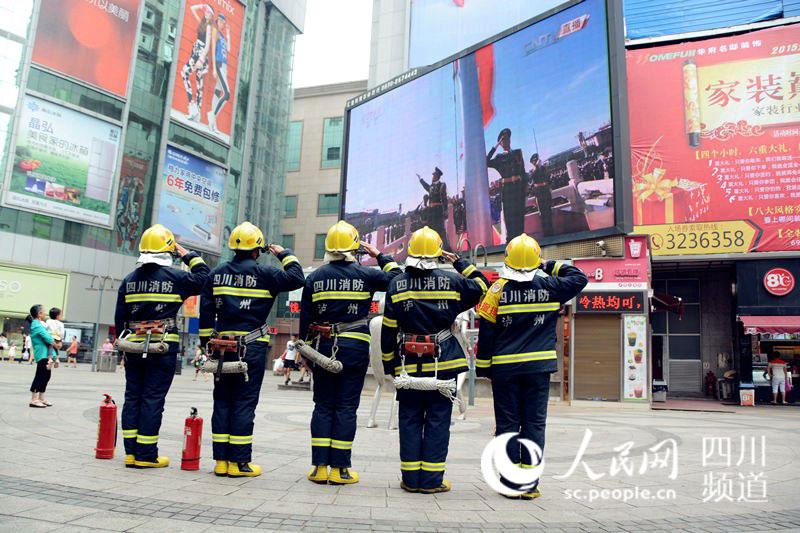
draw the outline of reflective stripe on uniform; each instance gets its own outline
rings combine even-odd
[[[339,333],[337,337],[343,338],[347,338],[365,341],[365,342],[370,343],[371,341],[371,337],[369,333],[351,332]]]
[[[331,448],[344,450],[348,450],[352,449],[353,441],[346,441],[331,439],[331,445],[330,443]]]
[[[200,328],[198,334],[201,336],[209,336],[213,334],[214,330],[213,328]]]
[[[466,277],[467,277],[476,271],[476,267],[474,265],[470,265],[462,271],[462,275]]]
[[[411,471],[420,470],[422,463],[422,461],[401,461],[400,469],[406,471]]]
[[[245,335],[251,332],[250,331],[234,330],[227,330],[225,331],[220,331],[219,334],[222,335],[234,336]],[[257,338],[256,341],[270,342],[271,337],[269,334],[262,337]]]
[[[312,436],[312,446],[327,447],[331,445],[331,439],[329,438],[313,438]]]
[[[476,367],[481,368],[489,368],[491,364],[491,360],[476,358]]]
[[[397,328],[398,324],[397,320],[388,318],[384,316],[382,321],[382,325],[388,327],[392,327]]]
[[[297,257],[293,255],[290,255],[286,257],[281,261],[284,267],[288,264],[292,262],[295,262],[299,263],[299,261]]]
[[[171,333],[163,334],[158,333],[154,334],[151,334],[150,339],[151,342],[157,342],[161,341],[168,342],[179,342],[179,335],[175,333]],[[147,334],[132,334],[127,336],[124,340],[132,342],[145,342],[147,338]]]
[[[559,262],[561,261],[556,261],[553,268],[553,274],[554,276],[558,276],[558,273],[563,263]]]
[[[394,357],[394,352],[389,352],[391,353],[382,353],[382,360],[385,361],[389,361],[393,359]]]
[[[429,299],[449,299],[460,300],[460,294],[456,291],[405,291],[392,295],[392,302],[395,303],[410,299],[416,299],[420,300]]]
[[[557,355],[555,350],[550,350],[546,351],[542,351],[522,353],[515,354],[497,355],[493,356],[491,363],[492,365],[534,361],[556,359]]]
[[[219,443],[225,443],[229,442],[229,439],[230,435],[228,434],[213,434],[212,432],[212,442]]]
[[[362,291],[323,291],[312,294],[312,301],[315,302],[322,300],[333,299],[349,299],[360,300],[371,299],[371,293]]]
[[[438,370],[440,371],[455,370],[468,367],[466,361],[464,358],[446,362],[440,362],[438,365]],[[421,370],[423,372],[435,372],[435,363],[423,363]],[[417,372],[419,369],[419,364],[405,364],[406,372],[411,373]],[[395,369],[395,373],[399,375],[402,370],[402,366],[397,366]]]
[[[198,264],[203,264],[205,263],[203,259],[204,258],[197,256],[199,257],[192,258],[189,262],[188,266],[191,268]]]
[[[561,306],[560,302],[548,302],[544,303],[515,304],[511,305],[502,305],[498,306],[497,315],[516,313],[537,312],[559,311]]]
[[[125,294],[125,303],[162,302],[182,302],[183,300],[179,294],[155,293],[135,293],[133,294]]]
[[[214,296],[224,295],[255,298],[272,298],[271,294],[268,290],[226,286],[215,286],[212,291]]]
[[[424,471],[431,471],[436,472],[445,470],[445,462],[434,463],[430,462],[422,461],[421,469]]]
[[[136,438],[138,430],[136,429],[131,429],[129,430],[122,430],[123,434],[123,438],[127,439],[130,438]]]
[[[136,440],[137,444],[156,444],[158,441],[159,435],[151,436],[137,435]]]
[[[488,291],[488,288],[485,282],[480,278],[474,278],[474,281],[478,283],[481,287],[484,294],[485,293]]]
[[[229,444],[234,445],[243,445],[252,444],[253,440],[253,435],[238,436],[234,435],[229,435]]]
[[[389,271],[399,267],[399,265],[395,262],[389,262],[381,269],[385,272],[389,272]]]

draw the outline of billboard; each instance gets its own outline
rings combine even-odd
[[[476,44],[558,6],[566,0],[505,0],[499,8],[497,0],[411,0],[410,5],[410,17],[408,63],[409,68],[422,67],[436,63]]]
[[[7,191],[3,201],[6,205],[95,225],[111,227],[112,202],[121,130],[119,126],[34,96],[25,95],[19,116],[14,158],[6,183]]]
[[[213,136],[228,145],[232,131],[233,109],[238,69],[238,61],[245,6],[235,0],[185,0],[183,23],[178,49],[178,57],[170,117],[180,123]]]
[[[343,215],[372,243],[402,259],[411,232],[426,224],[439,232],[449,250],[482,244],[492,249],[525,232],[547,243],[618,232],[622,213],[614,193],[617,162],[612,119],[609,52],[605,6],[601,0],[586,0],[369,99],[358,98],[349,110],[344,174]]]
[[[226,172],[224,168],[171,146],[167,146],[159,198],[158,221],[172,231],[178,241],[190,247],[218,253],[221,240]]]
[[[704,254],[800,250],[800,194],[798,148],[800,131],[800,46],[795,42],[800,25],[773,28],[744,34],[627,52],[635,232],[650,234],[653,255]]]
[[[127,252],[133,252],[140,236],[143,231],[143,215],[145,187],[145,183],[149,167],[149,161],[144,159],[134,157],[126,154],[122,156],[116,214],[116,225],[117,247]]]
[[[47,0],[40,7],[32,55],[32,62],[90,84],[121,97],[126,97],[130,67],[138,25],[138,16],[141,0]]]

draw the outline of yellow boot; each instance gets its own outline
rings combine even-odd
[[[227,476],[228,470],[228,461],[222,460],[216,460],[214,471],[215,476]]]
[[[328,479],[328,483],[335,485],[352,484],[359,482],[359,475],[355,471],[351,471],[347,468],[339,468],[331,467]]]
[[[227,476],[232,477],[255,477],[261,475],[262,469],[260,466],[252,463],[244,463],[228,462]]]
[[[134,468],[135,466],[135,456],[132,454],[126,454],[124,460],[125,466],[128,468]]]
[[[145,461],[135,460],[133,465],[137,468],[158,468],[167,467],[169,464],[169,458],[164,456],[158,456],[156,461]]]
[[[327,484],[329,478],[328,471],[328,467],[325,465],[314,465],[310,470],[307,477],[311,481],[318,484]]]
[[[423,488],[419,490],[422,491],[420,492],[429,494],[436,493],[447,492],[451,490],[451,484],[448,480],[443,480],[441,485],[437,488],[427,489]]]
[[[523,500],[532,500],[541,496],[541,492],[539,487],[538,486],[530,492],[524,493],[519,497]]]

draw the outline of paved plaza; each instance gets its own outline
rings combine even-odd
[[[216,478],[211,472],[210,444],[211,382],[192,382],[190,369],[176,377],[167,402],[160,438],[160,451],[172,459],[170,468],[158,470],[124,469],[120,440],[115,460],[94,460],[98,407],[105,391],[122,403],[124,374],[91,374],[87,367],[55,369],[47,397],[56,405],[44,410],[27,407],[33,367],[0,364],[0,446],[4,452],[0,470],[0,531],[236,531],[253,528],[284,531],[320,531],[330,529],[424,531],[502,530],[545,529],[549,531],[743,531],[800,529],[797,495],[800,490],[800,409],[758,407],[725,413],[551,406],[541,498],[534,501],[507,500],[491,490],[481,475],[480,457],[493,432],[491,400],[482,398],[453,427],[446,478],[453,482],[453,492],[433,495],[407,494],[399,488],[398,432],[386,429],[390,399],[385,397],[378,415],[379,428],[364,428],[372,395],[363,395],[352,463],[363,481],[353,486],[318,486],[304,479],[310,461],[309,424],[312,405],[310,392],[278,391],[279,377],[266,376],[256,420],[253,460],[264,467],[264,476],[250,479]],[[183,421],[192,406],[197,406],[205,420],[200,472],[180,471]],[[575,461],[588,428],[592,437],[581,458]],[[678,449],[677,472],[672,471],[674,450]],[[703,456],[703,437],[711,437]]]

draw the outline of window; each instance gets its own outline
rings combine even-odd
[[[325,253],[325,246],[326,234],[316,234],[315,239],[315,246],[314,259],[319,260],[324,259]]]
[[[292,218],[297,216],[297,195],[285,195],[284,210],[284,216],[288,218]]]
[[[294,242],[295,238],[294,234],[284,234],[283,236],[282,234],[281,245],[285,248],[289,248],[294,249]]]
[[[341,156],[341,149],[343,138],[343,117],[324,118],[321,168],[335,168],[340,166]]]
[[[339,208],[339,195],[335,193],[333,194],[318,194],[318,202],[317,215],[334,215],[338,214]]]
[[[287,171],[298,171],[300,167],[300,162],[303,121],[292,121],[289,125],[289,130],[287,148]]]

